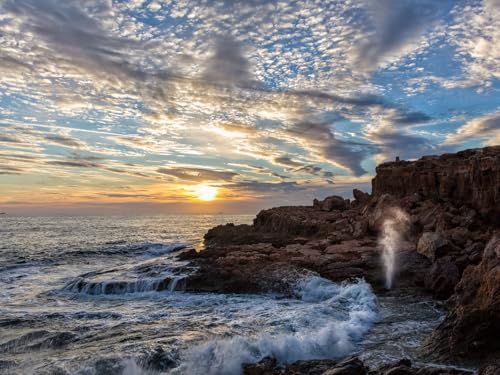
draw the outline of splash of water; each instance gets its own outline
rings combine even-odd
[[[392,208],[387,211],[387,216],[383,222],[382,229],[379,239],[379,244],[382,250],[382,259],[385,271],[385,285],[387,289],[391,289],[393,284],[394,275],[396,270],[397,258],[397,252],[401,245],[404,235],[408,228],[409,218],[405,211],[399,208]]]

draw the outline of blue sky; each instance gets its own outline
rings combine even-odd
[[[80,213],[249,212],[272,205],[309,203],[314,198],[334,194],[349,195],[354,186],[369,191],[376,164],[397,157],[405,159],[500,143],[500,1],[365,0],[311,1],[222,1],[0,0],[0,210],[21,214]],[[200,202],[200,188],[214,186],[218,192],[216,201]]]

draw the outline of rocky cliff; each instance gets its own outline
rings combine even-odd
[[[394,288],[402,293],[429,293],[439,300],[449,300],[449,314],[429,340],[427,350],[440,359],[477,362],[496,358],[499,354],[500,318],[500,253],[498,235],[500,231],[500,145],[439,156],[424,157],[416,161],[398,161],[380,165],[373,181],[373,195],[354,190],[352,201],[334,195],[321,201],[315,200],[311,206],[295,207],[279,207],[261,211],[251,225],[224,225],[213,228],[205,235],[207,249],[199,253],[192,251],[180,255],[183,259],[192,261],[199,269],[186,282],[186,289],[193,291],[256,292],[268,291],[291,293],[290,285],[299,277],[312,272],[334,281],[363,276],[380,293],[384,293],[384,277],[380,262],[380,236],[386,220],[396,207],[404,212],[408,222],[406,230],[402,233],[398,251],[399,262],[395,276]],[[498,365],[492,363],[485,371]]]
[[[376,176],[372,182],[373,196],[379,196],[385,194],[390,194],[397,197],[409,196],[413,194],[419,194],[423,198],[447,200],[460,205],[467,205],[477,210],[484,215],[500,215],[500,146],[493,146],[480,149],[467,150],[453,154],[446,154],[439,156],[427,156],[415,161],[398,161],[381,164],[376,169]]]

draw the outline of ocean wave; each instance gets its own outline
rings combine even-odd
[[[340,358],[351,353],[356,349],[356,345],[369,330],[377,318],[377,300],[369,284],[362,280],[358,280],[352,283],[335,284],[325,279],[315,276],[306,279],[299,283],[297,293],[304,302],[317,304],[318,308],[313,310],[315,315],[309,317],[308,321],[316,320],[320,322],[319,326],[311,327],[307,324],[287,332],[276,334],[262,334],[251,337],[238,336],[226,339],[215,339],[204,343],[188,350],[184,354],[183,363],[177,370],[179,374],[229,375],[242,374],[242,363],[250,363],[257,362],[263,358],[268,356],[276,358],[281,364],[289,363],[299,360],[329,358]],[[333,310],[342,313],[331,316]]]
[[[132,256],[143,255],[147,257],[157,257],[185,249],[189,245],[186,243],[180,243],[168,244],[157,242],[148,242],[150,241],[135,243],[127,243],[124,241],[114,241],[106,243],[106,245],[92,250],[74,250],[68,251],[64,254],[71,257],[93,256],[106,255],[106,256],[113,255]]]
[[[167,291],[173,292],[182,288],[182,282],[183,278],[177,277],[161,277],[157,278],[143,278],[135,280],[116,280],[94,281],[90,281],[83,278],[77,278],[66,285],[63,289],[63,291],[73,293],[89,295],[120,295],[140,293]]]

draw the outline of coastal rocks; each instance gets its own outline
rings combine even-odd
[[[350,206],[350,201],[343,198],[339,196],[330,196],[321,201],[314,199],[313,204],[313,208],[325,211],[341,210],[342,211],[348,209]]]
[[[478,372],[478,375],[496,375],[500,374],[500,358],[496,360],[492,361],[482,366],[481,367]]]
[[[357,189],[354,189],[353,192],[354,202],[353,200],[352,204],[357,205],[365,205],[369,203],[372,197],[369,193],[364,192]]]
[[[364,278],[376,288],[382,290],[384,286],[384,277],[381,271],[380,256],[376,238],[366,237],[362,240],[351,239],[336,243],[326,240],[314,240],[291,244],[278,248],[270,244],[237,245],[224,247],[211,248],[198,253],[192,251],[181,254],[179,259],[192,261],[200,267],[197,272],[186,279],[186,291],[237,292],[254,292],[270,291],[289,294],[291,285],[309,272],[313,272],[332,281],[341,281],[354,278]],[[417,287],[423,285],[425,276],[429,266],[429,261],[415,251],[413,244],[404,242],[398,254],[399,266],[395,278],[395,284],[402,287]]]
[[[440,367],[413,367],[410,360],[404,359],[395,363],[384,365],[378,369],[372,370],[365,365],[361,360],[355,357],[346,359],[340,362],[336,362],[331,360],[319,360],[299,361],[287,366],[280,367],[274,359],[267,357],[260,362],[255,364],[243,364],[243,375],[472,375],[471,372],[457,369]],[[497,375],[497,373],[490,373],[486,372],[478,375]]]
[[[344,240],[353,238],[356,231],[356,236],[360,237],[366,234],[367,226],[355,227],[356,223],[364,220],[358,209],[350,209],[325,211],[318,208],[298,206],[299,207],[278,207],[261,211],[254,220],[253,225],[236,225],[232,224],[220,225],[209,230],[204,237],[206,247],[214,247],[266,243],[270,243],[277,247],[281,247],[295,242],[296,238],[317,239],[326,238],[332,234],[339,235],[337,240]],[[342,200],[346,206],[347,201]]]
[[[243,364],[243,374],[246,375],[367,375],[369,370],[368,368],[364,366],[363,362],[357,358],[349,358],[343,361],[339,362],[331,360],[320,360],[298,361],[285,367],[279,367],[275,359],[269,358],[265,358],[258,363],[254,364]]]
[[[500,355],[500,295],[500,238],[497,234],[486,246],[481,262],[477,265],[472,265],[466,268],[451,300],[451,309],[444,321],[440,324],[429,341],[429,351],[435,354],[440,358],[463,360],[481,359]]]
[[[415,161],[399,161],[380,164],[376,169],[376,176],[372,182],[373,196],[379,196],[388,193],[397,197],[405,197],[414,194],[418,194],[426,199],[445,200],[474,208],[484,216],[492,217],[500,212],[500,146],[493,146],[480,149],[467,150],[453,154],[446,154],[439,156],[427,156]]]
[[[460,279],[460,271],[456,264],[451,257],[444,257],[434,262],[425,278],[425,288],[432,293],[435,298],[442,299],[446,299],[452,295],[455,287]]]

